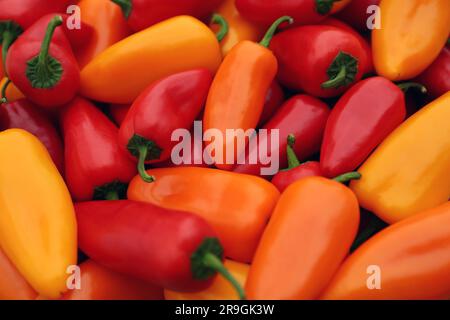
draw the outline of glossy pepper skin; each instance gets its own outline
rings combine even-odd
[[[236,0],[236,5],[240,13],[248,20],[263,25],[270,25],[275,20],[281,16],[286,15],[292,16],[296,25],[315,24],[325,19],[331,12],[333,6],[339,3],[339,1],[327,0],[246,0]]]
[[[321,150],[320,165],[324,175],[331,178],[354,170],[359,167],[377,146],[394,130],[405,120],[406,114],[405,98],[404,93],[401,89],[390,81],[382,77],[373,77],[368,79],[361,81],[347,91],[340,99],[331,112],[327,122]]]
[[[60,173],[64,173],[64,154],[62,140],[51,120],[32,103],[25,99],[21,99],[14,102],[2,103],[0,107],[0,130],[16,128],[25,130],[38,138],[43,143]]]
[[[79,88],[80,77],[79,72],[79,68],[72,51],[71,45],[62,28],[57,27],[63,23],[63,17],[59,15],[53,15],[51,14],[43,17],[30,27],[9,49],[6,61],[7,74],[12,81],[18,88],[22,92],[33,102],[45,108],[55,108],[69,102],[75,95]]]
[[[130,31],[119,7],[109,0],[83,0],[78,3],[81,15],[81,21],[93,28],[93,35],[89,41],[85,45],[80,48],[73,48],[80,67],[81,69],[86,65],[96,56],[103,51],[117,42],[127,37],[130,33]]]
[[[64,182],[45,147],[35,136],[21,129],[10,129],[0,133],[0,186],[0,196],[2,200],[0,206],[0,246],[6,255],[32,287],[40,294],[49,298],[58,298],[66,289],[67,267],[76,264],[77,254],[76,220],[70,195]]]
[[[367,13],[369,7],[373,5],[379,5],[381,0],[358,0],[354,1],[351,1],[342,11],[337,14],[337,17],[341,20],[347,23],[360,32],[368,32],[370,31],[367,26],[367,21],[372,13]]]
[[[184,15],[192,16],[200,19],[205,18],[209,15],[220,5],[223,0],[209,0],[207,1],[201,0],[128,0],[110,0],[120,6],[129,26],[134,32],[138,32],[164,20],[177,16]]]
[[[226,280],[221,277],[216,277],[210,287],[203,291],[192,293],[175,292],[168,290],[164,290],[164,296],[166,300],[237,300],[235,289]],[[225,260],[224,265],[241,285],[244,288],[250,266],[246,264],[241,263],[230,260]]]
[[[188,16],[181,16],[167,20],[128,37],[108,48],[93,59],[81,72],[81,93],[86,97],[91,99],[110,103],[131,104],[148,85],[172,74],[199,68],[206,68],[215,73],[220,64],[222,57],[219,44],[213,32],[200,21]]]
[[[274,153],[279,155],[280,168],[286,167],[287,163],[287,157],[286,153],[287,143],[287,139],[290,134],[294,135],[298,142],[294,148],[295,152],[302,161],[320,150],[323,134],[330,110],[327,105],[323,102],[313,97],[305,95],[296,95],[286,101],[268,123],[262,128],[268,130],[267,138],[270,142],[272,135],[272,130],[279,130],[279,149],[272,147],[270,154]],[[257,164],[250,164],[249,157],[255,156],[260,159],[258,153],[259,148],[250,148],[247,154],[245,164],[238,165],[234,168],[233,172],[255,175],[260,175],[262,165],[260,160]],[[260,139],[257,144],[263,144],[268,143],[265,139]]]
[[[220,265],[223,270],[222,262],[223,250],[212,228],[202,219],[195,215],[179,211],[164,209],[147,203],[125,200],[120,201],[100,201],[79,203],[75,205],[79,226],[78,231],[80,248],[95,261],[109,268],[114,271],[140,279],[150,284],[181,292],[193,292],[203,290],[210,286],[218,269],[214,265]]]
[[[423,84],[427,89],[431,97],[436,98],[441,96],[450,91],[450,49],[447,45],[442,51],[436,60],[417,78],[417,82]]]
[[[214,79],[208,96],[203,119],[205,131],[212,129],[219,130],[225,138],[227,129],[242,130],[255,129],[263,111],[266,94],[276,75],[278,66],[276,58],[267,47],[277,27],[282,23],[288,21],[292,24],[292,19],[288,17],[282,17],[273,24],[260,44],[249,41],[243,41],[236,45],[224,59]],[[226,150],[234,150],[234,163],[236,163],[237,155],[244,150],[238,150],[237,143],[237,138],[233,139],[223,139],[222,143],[214,143],[219,149],[214,156],[215,164],[218,169],[231,170],[234,165],[226,161]]]
[[[163,290],[153,285],[147,284],[133,278],[112,271],[102,266],[91,260],[87,260],[80,265],[81,284],[81,288],[67,291],[62,298],[64,300],[163,300]]]
[[[119,146],[117,142],[118,128],[99,110],[87,100],[81,98],[77,98],[66,107],[61,117],[61,124],[64,136],[65,152],[65,169],[67,185],[75,201],[85,201],[105,198],[109,192],[123,194],[126,189],[124,185],[130,181],[137,172],[133,163]]]
[[[132,180],[128,189],[128,199],[138,201],[148,202],[169,209],[187,211],[198,215],[205,219],[215,230],[224,246],[225,256],[239,262],[247,263],[251,261],[263,231],[279,196],[279,192],[268,182],[260,178],[207,168],[182,167],[174,168],[148,170],[148,173],[157,179],[152,183],[145,183],[140,177],[136,177]]]
[[[348,252],[357,232],[359,223],[359,208],[357,200],[351,190],[337,182],[320,177],[307,177],[293,184],[284,191],[279,200],[259,245],[249,272],[246,288],[249,299],[263,300],[282,299],[290,300],[297,299],[316,299],[329,282]]]
[[[399,0],[384,0],[379,3],[382,14],[382,28],[373,30],[372,37],[372,43],[375,67],[378,74],[394,81],[406,80],[416,77],[432,64],[446,43],[450,32],[450,2],[446,0],[412,0],[407,2]]]
[[[137,162],[139,171],[143,179],[148,179],[150,183],[152,178],[147,176],[145,172],[144,163],[161,162],[169,159],[173,148],[178,143],[172,140],[172,135],[175,130],[180,129],[189,130],[204,107],[213,78],[211,72],[206,69],[196,69],[169,76],[151,85],[142,92],[132,105],[119,130],[119,143],[124,152]]]
[[[403,300],[448,299],[450,291],[450,275],[448,271],[450,267],[450,233],[448,227],[450,223],[450,201],[440,206],[426,211],[395,224],[381,231],[358,248],[343,264],[327,288],[322,295],[321,299],[356,300],[372,300],[376,299],[389,300]],[[381,271],[381,288],[377,290],[369,290],[367,286],[369,274],[367,268],[372,265],[377,265]]]
[[[450,171],[450,92],[420,110],[406,121],[389,136],[366,161],[359,170],[363,177],[360,181],[352,182],[351,187],[357,196],[361,206],[377,215],[386,222],[392,224],[424,210],[435,207],[446,202],[450,195],[450,181],[446,178]]]
[[[359,81],[364,74],[372,69],[371,55],[370,48],[362,37],[357,36],[352,32],[344,29],[326,25],[316,25],[298,27],[284,31],[275,36],[270,46],[278,60],[279,64],[278,80],[284,85],[294,90],[299,90],[314,96],[324,98],[338,96],[347,90],[349,86]]]
[[[37,294],[31,287],[4,253],[0,248],[0,300],[34,300],[37,296]]]

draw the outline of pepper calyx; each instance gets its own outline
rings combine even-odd
[[[93,199],[96,200],[113,200],[126,199],[128,184],[122,182],[118,180],[115,180],[115,181],[105,184],[94,189],[94,194]]]
[[[328,69],[327,73],[329,80],[323,83],[322,83],[321,87],[325,89],[336,89],[347,86],[351,84],[355,81],[356,76],[358,72],[358,59],[347,53],[340,51]]]
[[[340,0],[316,0],[316,11],[321,15],[325,15],[329,14],[332,9],[335,2],[342,1]]]
[[[130,15],[133,8],[131,0],[110,0],[114,3],[121,7],[122,12],[126,19],[128,19]]]

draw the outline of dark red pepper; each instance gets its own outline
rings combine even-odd
[[[292,89],[301,91],[317,97],[334,97],[343,93],[353,84],[360,80],[365,72],[371,69],[372,60],[370,48],[362,38],[344,29],[326,25],[315,25],[298,27],[281,32],[273,38],[270,47],[278,59],[279,65],[278,78],[282,84]]]
[[[126,193],[126,185],[136,174],[135,165],[117,144],[118,129],[104,114],[88,101],[77,97],[62,113],[61,120],[65,145],[65,163],[66,181],[72,196],[77,201],[83,201],[109,198],[114,199],[124,197]]]
[[[206,101],[210,86],[213,78],[211,72],[206,69],[197,69],[172,75],[154,83],[144,90],[134,102],[120,128],[119,135],[119,144],[124,151],[129,152],[134,160],[138,159],[138,171],[143,179],[150,183],[154,179],[145,172],[144,164],[164,161],[170,158],[172,149],[177,143],[171,139],[173,132],[178,129],[190,129],[194,121],[202,110]]]
[[[385,78],[379,77],[374,77],[362,81],[355,85],[341,98],[333,109],[327,123],[322,146],[320,163],[323,174],[328,177],[334,177],[347,172],[355,170],[388,135],[403,122],[406,116],[406,112],[404,92],[397,86]]]
[[[63,16],[59,15],[47,15],[39,20],[34,24],[20,37],[19,37],[9,49],[6,61],[6,70],[9,77],[22,93],[35,103],[43,107],[52,108],[60,106],[67,103],[74,98],[78,90],[80,83],[80,74],[78,65],[72,51],[71,45],[64,31],[64,28],[58,28],[63,22]]]
[[[241,15],[250,21],[261,25],[268,26],[281,16],[291,16],[294,20],[294,25],[302,25],[318,23],[326,18],[332,9],[334,3],[340,0],[236,0],[236,5]]]
[[[319,151],[322,140],[323,134],[330,110],[327,105],[321,101],[313,97],[305,95],[298,95],[287,100],[272,118],[263,128],[268,130],[267,139],[258,139],[258,148],[248,150],[244,164],[236,166],[233,171],[246,174],[259,175],[262,165],[259,160],[257,164],[250,164],[249,159],[255,156],[260,159],[258,154],[261,144],[267,144],[271,139],[271,130],[275,129],[279,129],[279,150],[271,146],[268,148],[270,156],[273,153],[279,153],[280,167],[286,167],[287,163],[286,153],[287,143],[287,137],[292,133],[298,140],[304,142],[295,145],[294,152],[303,160],[309,157]]]
[[[446,93],[450,90],[450,50],[447,45],[442,51],[432,65],[417,78],[417,82],[423,84],[428,90],[428,92],[433,99],[437,98]]]
[[[136,32],[144,29],[152,25],[172,17],[182,15],[190,15],[201,19],[205,18],[215,10],[221,4],[223,0],[110,0],[120,6],[126,19],[131,29]]]
[[[64,157],[63,146],[60,135],[58,133],[51,120],[39,109],[26,99],[21,99],[16,101],[2,103],[0,107],[0,130],[4,130],[13,128],[17,128],[25,130],[36,136],[46,147],[53,161],[60,172],[63,173],[64,165]]]
[[[223,266],[223,249],[213,229],[201,218],[193,214],[165,209],[146,203],[125,200],[123,201],[104,201],[88,202],[75,204],[78,225],[79,248],[95,261],[117,272],[132,276],[152,284],[171,290],[182,292],[192,292],[204,290],[210,286],[215,275],[218,271],[234,285],[242,299],[245,295],[242,289]]]
[[[277,110],[282,104],[284,102],[285,96],[283,91],[279,84],[275,81],[274,81],[268,91],[266,95],[266,99],[262,113],[260,118],[259,125],[263,125],[274,115]]]
[[[109,112],[112,118],[115,122],[116,124],[120,126],[123,122],[131,106],[127,104],[111,104],[109,107]]]
[[[354,0],[349,3],[342,11],[337,14],[338,18],[349,24],[354,28],[361,32],[368,32],[370,31],[367,25],[367,21],[372,13],[367,13],[368,7],[372,5],[379,5],[381,0]]]

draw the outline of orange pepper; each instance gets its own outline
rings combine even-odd
[[[344,9],[352,0],[341,0],[337,2],[335,2],[333,3],[333,7],[330,13],[330,14],[334,14]],[[354,1],[358,1],[360,0],[356,0]]]
[[[223,55],[225,56],[235,45],[242,41],[246,40],[255,42],[263,36],[264,32],[263,28],[259,26],[253,24],[242,17],[237,9],[235,5],[235,0],[226,0],[218,9],[216,12],[224,18],[228,23],[228,32],[224,39],[220,43]],[[210,24],[213,31],[217,32],[219,28],[216,24]]]
[[[5,93],[5,98],[6,98],[8,102],[12,102],[16,101],[25,97],[21,91],[11,82],[10,82],[7,87]],[[0,82],[0,88],[3,88],[6,83],[7,79],[8,80],[5,76]]]
[[[81,289],[73,289],[65,293],[62,299],[65,300],[161,300],[164,298],[162,289],[154,286],[109,270],[102,266],[90,260],[80,264],[80,269],[81,277],[80,281]]]
[[[96,56],[115,43],[127,37],[130,33],[127,23],[119,6],[118,6],[109,0],[81,0],[78,4],[81,14],[81,21],[93,27],[94,32],[89,42],[78,50],[75,50],[75,54],[79,64],[80,68],[82,68],[92,60]]]
[[[37,294],[31,287],[3,252],[0,248],[0,300],[32,300],[36,298]]]
[[[193,293],[184,293],[165,290],[164,293],[166,300],[234,300],[238,299],[235,288],[223,277],[216,277],[210,287],[204,291]],[[244,287],[248,274],[250,266],[246,264],[235,262],[231,260],[225,260],[224,264],[225,268],[229,271],[242,287]]]
[[[309,177],[298,181],[287,188],[281,196],[259,245],[253,262],[251,266],[246,288],[248,299],[280,299],[293,300],[302,299],[316,299],[327,285],[348,253],[357,232],[359,224],[359,207],[355,195],[346,187],[338,182],[319,177]]]
[[[247,263],[251,261],[263,231],[279,196],[279,192],[272,184],[261,178],[213,169],[189,167],[147,170],[149,174],[155,178],[155,182],[149,183],[144,182],[140,176],[136,176],[131,182],[128,189],[128,199],[147,202],[166,208],[190,212],[200,216],[210,223],[217,233],[224,247],[226,256],[236,261]]]
[[[419,299],[448,299],[450,295],[450,201],[438,207],[428,210],[390,226],[377,234],[362,245],[346,260],[322,295],[322,299],[365,299],[390,299],[414,300]],[[379,272],[380,287],[376,288],[375,272]]]
[[[380,2],[381,22],[381,29],[374,29],[372,37],[372,42],[374,62],[377,73],[393,81],[411,79],[422,73],[437,57],[446,43],[450,30],[450,0],[384,0]]]
[[[273,24],[262,41],[258,44],[247,40],[241,42],[234,47],[225,58],[218,71],[210,89],[204,113],[204,131],[211,129],[219,130],[225,138],[227,129],[240,129],[245,130],[256,128],[263,109],[266,94],[275,77],[278,67],[277,60],[273,53],[267,48],[278,26],[285,21],[292,21],[291,17],[282,17]],[[222,143],[215,144],[223,151],[222,155],[215,153],[216,167],[229,171],[234,165],[226,162],[226,150],[235,150],[235,161],[240,150],[236,150],[237,139],[224,139]]]

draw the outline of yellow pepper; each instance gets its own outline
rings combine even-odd
[[[220,43],[221,48],[224,56],[238,43],[244,40],[247,40],[257,42],[262,38],[265,32],[265,28],[262,28],[248,21],[241,16],[235,5],[235,0],[227,0],[218,8],[217,13],[223,17],[227,22],[229,27],[228,32],[224,39]],[[212,24],[211,27],[216,33],[219,28],[216,24]]]
[[[25,97],[21,91],[11,82],[12,83],[9,83],[5,91],[5,98],[6,98],[8,102],[13,102],[17,100],[21,99]],[[3,88],[6,83],[8,79],[5,76],[0,82],[0,88]]]
[[[405,122],[388,137],[358,171],[362,176],[362,180],[351,182],[351,187],[357,196],[361,206],[373,212],[388,223],[394,223],[422,211],[435,207],[448,201],[450,194],[450,91],[422,109]]]
[[[175,73],[197,68],[206,68],[215,73],[221,63],[222,57],[219,44],[214,33],[204,24],[195,18],[187,16],[179,16],[164,21],[132,35],[118,42],[95,57],[81,72],[81,93],[86,97],[99,101],[112,103],[127,104],[132,103],[137,96],[149,85],[155,81]]]
[[[237,300],[236,290],[234,288],[224,277],[216,277],[214,281],[210,287],[204,291],[193,293],[183,293],[166,290],[164,292],[165,300]],[[224,264],[225,266],[242,287],[244,287],[249,272],[250,266],[246,264],[235,262],[231,260],[225,260]]]
[[[66,291],[67,268],[71,265],[75,265],[77,260],[77,247],[76,222],[73,205],[67,188],[45,147],[35,136],[21,129],[10,129],[0,133],[0,245],[6,255],[32,287],[40,294],[49,298],[58,298],[62,292]]]
[[[414,78],[425,70],[437,57],[446,43],[450,30],[450,0],[382,0],[380,4],[381,20],[381,29],[374,29],[372,37],[372,42],[374,62],[377,73],[393,81],[397,81]]]

